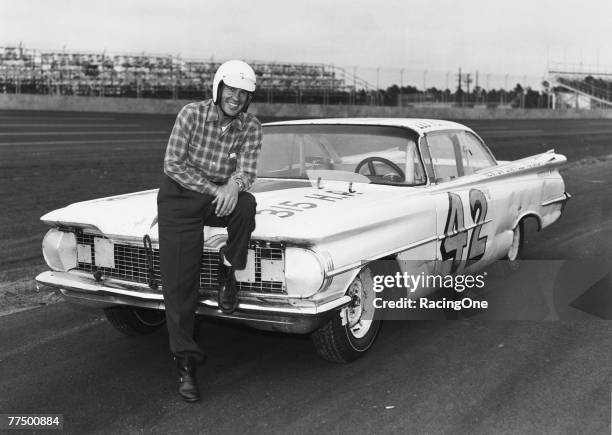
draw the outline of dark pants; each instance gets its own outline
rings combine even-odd
[[[223,252],[228,261],[237,269],[243,269],[246,265],[248,243],[252,232],[255,228],[255,216],[256,204],[254,196],[247,192],[240,192],[236,207],[230,215],[222,218],[216,216],[215,211],[214,196],[198,193],[185,188],[166,176],[159,191],[157,199],[161,274],[168,332],[171,352],[176,356],[193,356],[200,361],[205,354],[193,338],[195,315],[198,299],[199,280],[203,246],[203,225],[228,228],[228,240]]]

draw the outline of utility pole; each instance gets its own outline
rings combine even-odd
[[[443,102],[448,102],[446,101],[447,91],[451,91],[449,89],[449,72],[446,72],[445,91],[444,89],[443,97],[444,95]]]
[[[403,106],[403,90],[402,92],[403,84],[403,78],[404,68],[400,69],[400,80],[399,99],[399,105],[400,107]]]
[[[462,73],[461,68],[459,68],[458,77],[458,86],[457,90],[459,91],[462,90]]]
[[[470,94],[470,84],[472,83],[471,74],[467,72],[465,81],[466,83],[467,91],[466,93],[468,102],[469,102]]]
[[[355,66],[353,68],[353,103],[355,106],[356,102],[356,96],[357,98],[356,89],[356,81],[357,75],[356,77],[357,68],[359,67]]]
[[[379,98],[380,100],[380,92],[379,77],[380,67],[377,67],[376,70],[376,91],[375,98],[376,100],[375,105],[380,105]]]
[[[455,94],[456,97],[457,93],[460,93],[461,95],[462,100],[461,101],[461,105],[463,105],[463,101],[462,84],[462,73],[461,68],[459,68],[458,79],[458,85],[457,90]]]

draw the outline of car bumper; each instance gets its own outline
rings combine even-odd
[[[540,205],[545,206],[549,206],[555,204],[561,204],[561,210],[564,210],[563,209],[572,196],[567,192],[564,192],[563,194],[558,197],[552,199],[544,202]]]
[[[346,296],[327,301],[318,301],[293,298],[277,295],[239,295],[239,303],[235,313],[225,314],[219,308],[214,294],[201,295],[196,310],[196,314],[235,321],[259,329],[292,333],[310,333],[327,321],[331,313],[350,302],[350,298]],[[162,291],[155,291],[144,285],[111,279],[99,281],[87,276],[71,272],[45,271],[36,277],[36,281],[40,284],[58,289],[68,300],[90,306],[103,307],[121,305],[165,310]]]

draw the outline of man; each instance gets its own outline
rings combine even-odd
[[[227,245],[221,250],[219,269],[219,289],[218,306],[224,313],[232,313],[237,306],[237,293],[234,270],[246,267],[248,241],[255,226],[256,203],[253,195],[247,192],[256,177],[256,167],[262,140],[261,124],[255,116],[246,112],[256,87],[255,73],[250,66],[240,60],[231,60],[221,65],[214,76],[212,99],[186,105],[177,116],[167,147],[164,162],[164,180],[157,197],[161,273],[167,325],[171,352],[177,363],[179,375],[179,393],[185,401],[194,402],[200,398],[196,377],[196,365],[205,362],[206,355],[193,338],[196,305],[197,307],[204,225],[227,227],[228,235]]]

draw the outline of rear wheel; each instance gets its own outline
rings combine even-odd
[[[512,243],[509,249],[508,253],[504,259],[505,261],[505,268],[507,272],[512,272],[518,270],[522,254],[524,238],[524,226],[523,221],[520,221],[514,229]]]
[[[361,356],[373,345],[381,326],[380,310],[375,309],[373,301],[376,295],[373,289],[372,269],[366,266],[350,285],[347,293],[351,298],[351,302],[334,315],[325,325],[311,334],[312,341],[318,354],[323,358],[329,361],[341,363],[347,363],[355,360]]]
[[[161,310],[131,307],[111,307],[103,309],[107,319],[120,333],[130,336],[142,335],[152,333],[165,324],[165,312]]]

